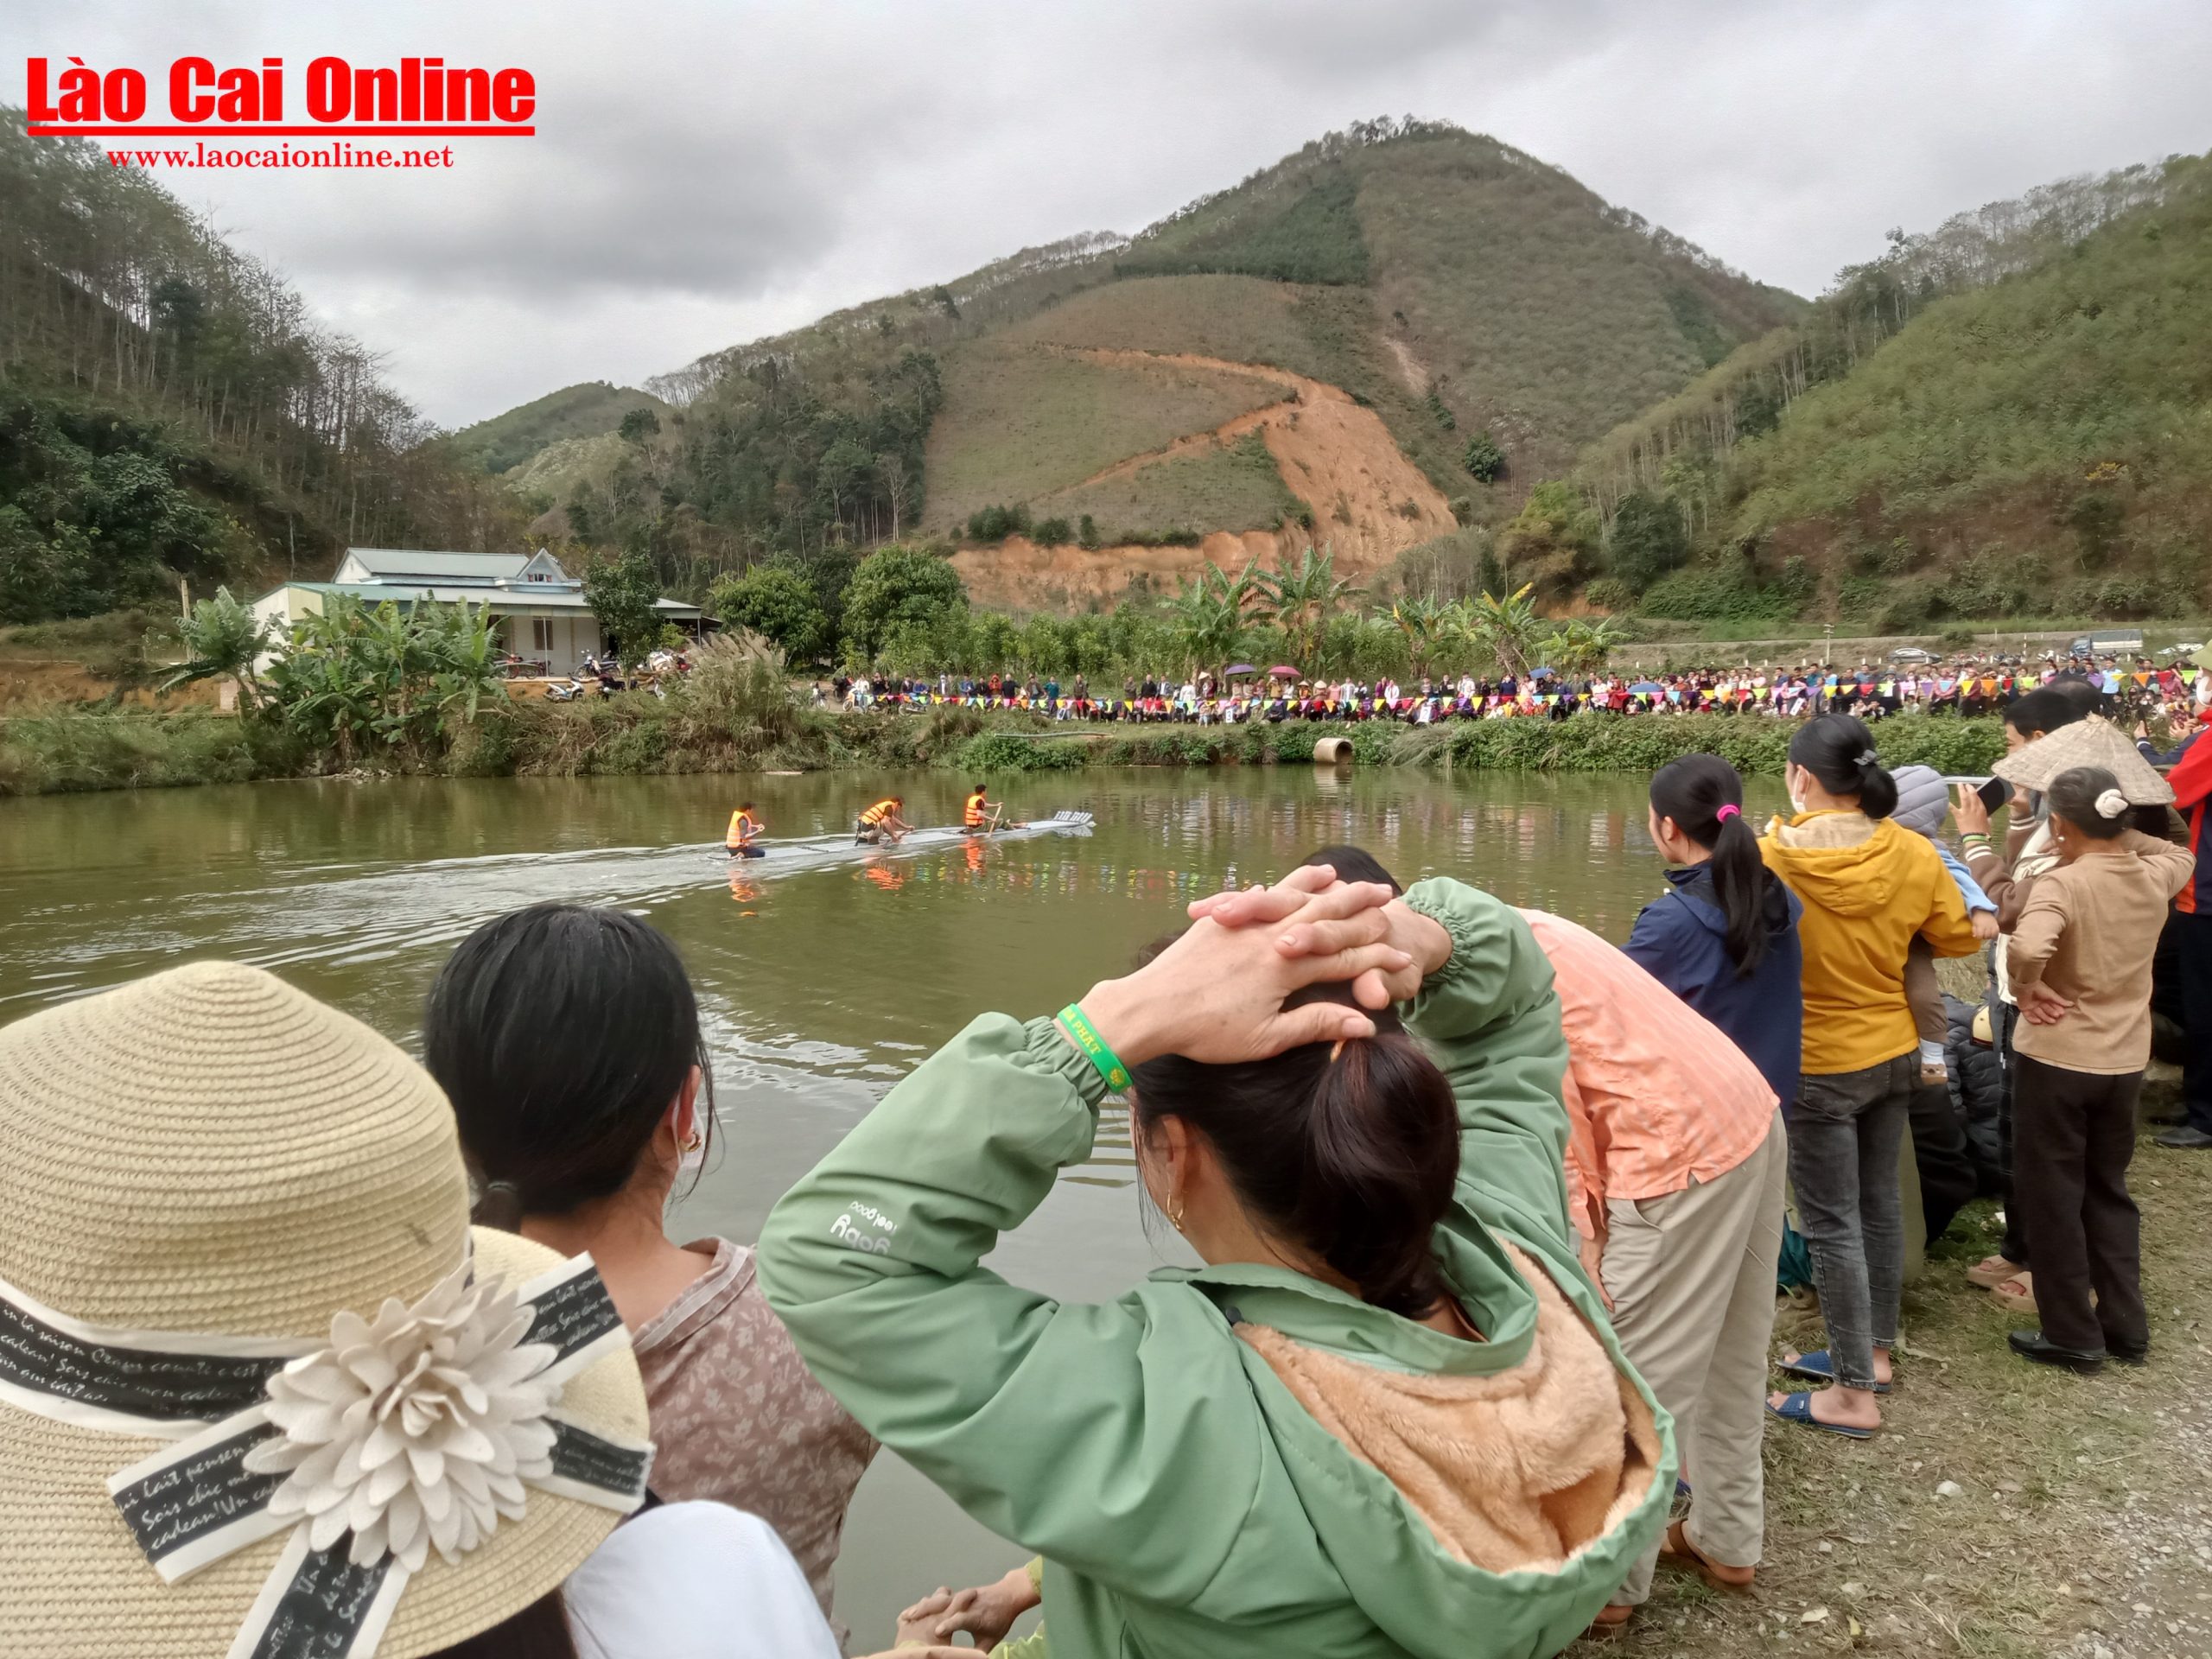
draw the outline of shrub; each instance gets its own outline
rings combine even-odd
[[[1095,550],[1102,546],[1102,539],[1092,514],[1085,513],[1081,515],[1078,521],[1077,539],[1079,545],[1087,550]]]
[[[1612,577],[1603,577],[1591,582],[1586,588],[1586,597],[1592,606],[1609,612],[1621,612],[1634,608],[1637,596],[1626,582]]]
[[[1064,517],[1055,517],[1038,522],[1032,531],[1033,539],[1042,546],[1056,546],[1066,544],[1075,539],[1074,533],[1068,519]]]
[[[1029,531],[1031,520],[1027,505],[1016,504],[1012,505],[989,505],[978,510],[968,520],[968,534],[972,540],[983,543],[998,543],[1013,534]]]
[[[1781,582],[1763,586],[1753,583],[1740,563],[1691,565],[1659,578],[1643,595],[1639,607],[1645,616],[1685,621],[1783,620],[1796,613],[1802,601],[1790,584]]]
[[[1417,732],[1399,737],[1394,746],[1394,759],[1484,770],[1652,772],[1683,753],[1716,753],[1745,774],[1780,775],[1797,723],[1745,715],[1696,715],[1628,717],[1586,711],[1563,721],[1521,717],[1454,723],[1442,738]],[[1886,765],[1925,764],[1952,773],[1985,772],[2003,749],[2001,722],[1994,719],[1962,720],[1910,714],[1880,721],[1874,728],[1878,749]]]
[[[1079,770],[1086,764],[1083,744],[1064,741],[1039,741],[1013,733],[990,732],[970,740],[958,753],[958,768],[974,772]]]
[[[1478,481],[1486,484],[1496,481],[1505,470],[1505,455],[1491,435],[1485,431],[1471,437],[1462,452],[1461,463],[1464,468]]]

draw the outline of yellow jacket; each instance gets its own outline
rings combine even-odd
[[[1937,957],[1965,957],[1979,950],[1960,892],[1930,842],[1886,820],[1872,821],[1857,811],[1829,810],[1773,820],[1759,844],[1766,862],[1802,902],[1803,1073],[1825,1076],[1866,1069],[1915,1051],[1918,1034],[1903,987],[1905,960],[1913,937],[1924,937]]]

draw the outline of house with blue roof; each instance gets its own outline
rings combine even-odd
[[[530,554],[352,548],[328,582],[289,582],[255,601],[251,608],[257,618],[276,624],[277,638],[306,615],[321,613],[329,594],[349,594],[372,605],[390,601],[406,608],[420,604],[472,604],[489,607],[506,651],[538,675],[574,675],[587,655],[601,656],[608,647],[582,586],[546,549]],[[666,620],[695,636],[702,626],[700,608],[663,597],[656,607]]]

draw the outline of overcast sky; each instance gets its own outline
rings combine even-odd
[[[442,52],[448,63],[530,68],[540,90],[537,138],[457,140],[452,173],[251,174],[163,170],[162,181],[296,281],[321,316],[383,353],[391,382],[440,423],[462,424],[580,379],[635,383],[710,350],[802,323],[837,307],[961,273],[1022,246],[1090,229],[1131,231],[1351,120],[1384,113],[1449,119],[1529,151],[1761,279],[1817,294],[1842,264],[1877,253],[1887,226],[1918,227],[2052,178],[2212,145],[2212,6],[2204,0],[2082,0],[2082,3],[1766,0],[835,0],[503,3],[79,3],[13,0],[0,11],[0,99],[22,100],[27,54],[145,69],[156,91],[172,58],[195,51],[222,65],[283,55],[295,100],[312,56],[335,52],[359,66]]]

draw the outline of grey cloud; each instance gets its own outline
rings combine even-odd
[[[238,60],[338,50],[364,62],[441,49],[450,60],[527,64],[543,91],[539,138],[457,144],[454,174],[313,176],[166,173],[162,181],[289,273],[325,316],[385,353],[394,382],[438,418],[459,423],[578,378],[634,379],[875,295],[954,276],[1020,246],[1085,229],[1132,230],[1350,120],[1386,113],[1450,118],[1564,166],[1592,188],[1760,277],[1813,294],[1897,223],[1916,228],[2054,176],[2212,144],[2202,92],[2212,67],[2212,10],[2193,0],[1800,3],[1788,0],[1101,0],[770,3],[434,5],[424,0],[365,4],[73,5],[22,0],[0,16],[0,60],[70,50],[150,66],[188,49]]]

